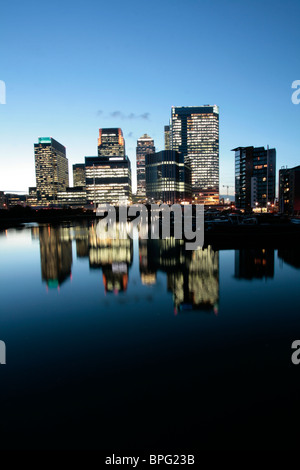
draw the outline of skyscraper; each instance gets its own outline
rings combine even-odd
[[[125,143],[121,128],[105,128],[99,129],[98,150],[98,157],[85,157],[85,170],[86,184],[87,202],[96,204],[105,203],[117,205],[120,200],[124,201],[131,201],[132,197],[131,180],[131,167],[129,158],[125,154]]]
[[[73,164],[73,186],[76,187],[84,187],[85,185],[85,167],[84,163],[80,164]]]
[[[171,126],[168,125],[164,126],[164,142],[165,150],[171,150],[170,139],[170,127]]]
[[[120,128],[103,128],[99,130],[98,147],[98,156],[125,156],[125,143],[122,131]]]
[[[141,197],[146,197],[146,191],[145,168],[145,156],[155,152],[154,140],[146,134],[145,134],[137,140],[136,155],[137,177],[137,195]]]
[[[295,215],[300,213],[300,165],[293,168],[283,168],[279,170],[279,208],[280,212],[286,213],[290,215]]]
[[[36,180],[37,198],[39,202],[46,205],[55,201],[57,196],[57,191],[64,191],[69,185],[68,160],[66,157],[66,148],[51,137],[43,137],[38,139],[38,143],[34,144],[35,162]]]
[[[145,160],[146,162],[146,197],[152,202],[162,202],[170,204],[177,203],[190,200],[191,196],[191,171],[189,165],[185,163],[183,155],[181,153],[174,151],[162,151],[152,154],[146,154]]]
[[[112,157],[114,156],[102,156],[100,157],[85,157],[86,181],[86,186],[87,202],[95,204],[106,204],[118,205],[119,201],[131,201],[132,196],[131,181],[131,167],[129,158],[126,156]]]
[[[196,203],[217,204],[219,201],[219,110],[218,106],[205,105],[197,107],[172,107],[171,114],[171,148],[182,153],[185,159],[191,167],[192,173],[192,186],[193,198]]]
[[[276,149],[248,146],[250,147],[238,147],[232,150],[235,152],[235,203],[237,208],[249,211],[253,208],[268,210],[268,206],[274,203],[275,195],[276,161]]]

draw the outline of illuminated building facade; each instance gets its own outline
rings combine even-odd
[[[145,169],[145,158],[146,154],[151,154],[155,152],[154,140],[146,134],[145,134],[137,140],[136,155],[137,179],[137,196],[144,197],[146,196],[146,190]]]
[[[26,206],[27,202],[27,197],[29,196],[12,193],[6,193],[6,199],[7,207],[18,206],[18,205],[22,206]]]
[[[36,180],[37,198],[40,204],[47,205],[53,203],[57,200],[57,193],[60,191],[64,191],[69,185],[68,160],[66,157],[66,148],[51,137],[38,138],[38,143],[34,144],[35,162]]]
[[[85,187],[82,187],[79,186],[75,187],[70,187],[65,189],[67,190],[60,192],[57,193],[57,203],[59,206],[72,207],[76,208],[77,207],[84,207],[87,203],[87,199]]]
[[[170,137],[170,127],[171,126],[167,125],[165,126],[164,127],[164,150],[171,150]]]
[[[171,137],[170,141],[171,149],[182,153],[186,162],[191,166],[192,190],[193,199],[195,203],[214,204],[219,204],[219,109],[217,105],[212,106],[206,105],[197,107],[172,107],[171,114]]]
[[[254,208],[268,210],[268,207],[274,204],[275,196],[276,162],[276,149],[272,149],[261,147],[256,147],[250,146],[248,147],[238,147],[232,150],[235,152],[235,204],[238,209],[249,211]]]
[[[191,197],[191,170],[188,164],[185,163],[184,156],[178,152],[174,151],[163,151],[146,155],[146,196],[149,202],[162,202],[170,204],[183,202],[184,201],[190,201]]]
[[[73,186],[76,187],[84,187],[85,185],[85,166],[82,162],[82,164],[74,164],[73,167]]]
[[[124,203],[132,201],[131,174],[131,167],[129,158],[125,154],[125,143],[121,128],[104,128],[99,130],[98,149],[98,157],[85,157],[85,178],[87,198],[87,203],[96,205],[100,203],[117,205],[121,199]]]
[[[125,156],[125,143],[122,131],[120,128],[99,128],[98,149],[98,156]]]
[[[288,169],[289,168],[283,168],[279,170],[279,208],[280,212],[285,213],[291,215],[298,215],[300,212],[300,166],[296,166],[296,167]]]
[[[33,206],[38,206],[37,192],[36,187],[29,187],[29,193],[27,197],[27,204],[30,206],[35,207]]]
[[[124,201],[131,201],[132,192],[131,187],[131,167],[129,158],[126,156],[103,156],[99,157],[85,157],[86,186],[87,202],[91,204],[108,203],[108,204],[117,205],[120,200]]]

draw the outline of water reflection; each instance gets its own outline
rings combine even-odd
[[[113,239],[108,233],[100,238],[97,233],[97,224],[86,222],[79,225],[54,227],[49,225],[31,228],[32,239],[39,239],[40,247],[41,272],[42,280],[46,282],[48,288],[58,288],[65,281],[72,276],[72,241],[76,243],[76,257],[88,261],[90,270],[102,270],[102,280],[105,292],[127,292],[129,280],[129,272],[133,264],[133,240],[128,236],[124,239],[120,238],[118,223],[116,229],[117,238]],[[138,257],[140,281],[143,286],[156,286],[159,271],[166,274],[166,290],[172,293],[175,314],[191,311],[202,311],[218,313],[219,297],[219,252],[210,246],[194,251],[185,251],[184,241],[171,238],[164,240],[138,239]],[[234,278],[248,280],[274,278],[274,248],[243,248],[235,250],[234,261]],[[296,248],[279,248],[278,253],[279,259],[295,267],[300,269],[300,250]]]
[[[165,240],[139,240],[139,249],[140,269],[141,279],[144,284],[155,284],[157,271],[164,271],[167,275],[167,289],[172,292],[175,312],[181,312],[195,310],[201,310],[218,312],[219,288],[219,252],[214,251],[210,246],[196,251],[186,251],[182,240],[169,239]]]
[[[41,263],[41,270],[42,280],[47,282],[47,288],[58,288],[65,280],[71,276],[72,260],[72,244],[68,228],[61,227],[57,228],[52,227],[50,226],[43,226],[39,228],[40,255]],[[36,227],[32,232],[32,237],[35,238],[37,234]]]
[[[300,249],[298,248],[280,248],[282,249],[278,249],[278,257],[287,264],[292,266],[298,269],[300,269]]]
[[[238,279],[245,279],[250,280],[254,279],[273,278],[274,276],[274,248],[247,248],[243,249],[235,250],[235,273],[234,277]]]
[[[101,268],[103,275],[103,282],[106,292],[112,292],[116,293],[122,291],[126,291],[128,283],[128,275],[133,259],[133,242],[131,238],[121,239],[119,237],[119,226],[117,226],[116,234],[118,238],[114,239],[107,234],[107,236],[99,238],[96,231],[96,225],[89,228],[89,262],[90,268],[94,269]]]

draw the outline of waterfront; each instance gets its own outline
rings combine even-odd
[[[91,222],[55,226],[30,224],[21,229],[10,229],[0,234],[0,264],[1,298],[0,337],[7,346],[7,364],[0,369],[2,414],[1,444],[2,448],[67,449],[210,449],[296,448],[298,439],[300,368],[291,363],[291,343],[299,338],[300,326],[299,304],[300,250],[298,246],[249,246],[235,250],[219,250],[209,245],[197,251],[185,251],[183,240],[97,240],[95,224]]]

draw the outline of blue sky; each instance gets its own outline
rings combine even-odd
[[[72,183],[72,164],[84,161],[84,155],[96,155],[98,131],[99,127],[121,127],[125,137],[127,153],[131,161],[135,181],[135,154],[136,140],[145,132],[154,138],[157,150],[163,150],[163,130],[169,119],[172,106],[196,106],[204,104],[217,104],[220,108],[220,192],[227,194],[223,185],[234,186],[234,161],[232,147],[249,145],[275,147],[277,151],[277,170],[283,165],[292,166],[300,163],[300,105],[291,104],[292,82],[300,78],[300,0],[275,1],[185,0],[139,2],[135,0],[107,2],[87,0],[83,1],[55,0],[47,2],[12,0],[1,5],[0,56],[0,79],[6,82],[6,105],[0,105],[0,190],[24,190],[35,185],[33,144],[41,136],[51,136],[66,146],[69,161],[70,183]]]

